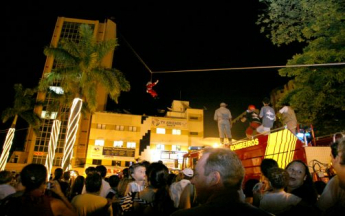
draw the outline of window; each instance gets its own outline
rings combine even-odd
[[[121,166],[121,161],[112,161],[112,166]]]
[[[46,156],[38,155],[34,155],[33,158],[32,163],[37,164],[43,164],[44,165],[46,161]]]
[[[165,134],[165,128],[156,128],[156,133],[159,134]]]
[[[130,161],[125,161],[125,167],[128,167],[132,165],[132,162]]]
[[[44,119],[56,119],[57,115],[57,112],[48,112],[43,110],[41,113],[41,118]]]
[[[53,163],[54,166],[61,166],[62,162],[62,158],[60,157],[55,157]]]
[[[133,126],[129,126],[129,131],[137,132],[135,131],[137,131],[137,127]]]
[[[123,147],[123,141],[114,141],[114,145],[112,146],[116,147],[121,148]]]
[[[192,120],[197,120],[200,119],[196,116],[190,116],[189,119]]]
[[[104,124],[97,124],[97,129],[106,129],[106,125]]]
[[[173,129],[172,132],[173,135],[181,135],[181,130],[177,129]]]
[[[104,140],[100,139],[96,139],[95,142],[95,146],[104,146]]]
[[[102,165],[102,160],[97,159],[93,159],[92,164],[95,165]]]
[[[134,148],[135,150],[136,146],[136,143],[134,142],[127,142],[127,148]]]
[[[172,151],[181,151],[181,146],[179,145],[172,145]]]
[[[164,150],[165,146],[162,144],[157,144],[156,147],[157,150]]]
[[[124,126],[120,125],[116,125],[115,128],[115,130],[122,131],[124,130]]]

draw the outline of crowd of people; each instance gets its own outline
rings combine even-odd
[[[317,190],[315,183],[312,179],[308,166],[301,160],[293,160],[285,167],[279,167],[277,162],[272,159],[263,159],[260,166],[262,175],[260,180],[250,179],[243,184],[245,171],[241,161],[236,153],[227,148],[205,148],[194,169],[186,168],[177,174],[172,173],[161,161],[136,163],[128,168],[124,169],[122,174],[106,177],[106,168],[101,165],[94,167],[88,167],[85,171],[86,177],[79,175],[71,181],[69,172],[64,172],[59,168],[55,169],[54,176],[48,181],[46,166],[39,164],[29,164],[24,167],[19,175],[14,177],[10,171],[0,171],[0,215],[105,215],[109,216],[144,215],[180,216],[187,215],[211,215],[217,212],[227,212],[232,215],[299,215],[303,214],[324,215],[342,215],[345,209],[345,139],[339,139],[331,145],[332,155],[332,163],[336,173],[324,187]]]

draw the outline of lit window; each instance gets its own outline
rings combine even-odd
[[[98,139],[96,139],[95,142],[95,146],[104,146],[104,140]]]
[[[49,89],[57,94],[64,94],[64,92],[62,88],[58,86],[50,86]]]
[[[137,130],[138,129],[134,126],[129,126],[129,131],[131,131],[136,132]]]
[[[52,112],[42,111],[41,114],[41,118],[44,119],[56,119],[57,115],[57,112]]]
[[[157,150],[164,150],[165,146],[162,144],[157,144],[156,147]]]
[[[122,148],[123,146],[123,141],[114,141],[114,147]]]
[[[177,129],[173,129],[172,132],[173,135],[181,135],[181,130]]]
[[[104,124],[97,124],[97,129],[106,129],[106,125]]]
[[[172,145],[172,151],[181,151],[181,146],[179,145]]]
[[[124,126],[120,125],[116,125],[115,128],[115,130],[122,131],[124,130]]]
[[[165,128],[156,128],[156,133],[159,134],[165,134]]]
[[[134,142],[127,142],[127,148],[136,148],[136,143]]]

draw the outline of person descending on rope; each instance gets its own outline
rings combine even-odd
[[[150,95],[154,98],[157,98],[158,95],[154,89],[153,91],[153,87],[160,81],[158,79],[157,81],[153,83],[150,81],[146,84],[146,88],[147,88],[146,92],[150,94],[152,94]]]

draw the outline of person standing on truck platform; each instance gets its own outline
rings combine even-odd
[[[261,125],[255,130],[259,133],[269,133],[271,129],[273,126],[274,122],[276,119],[276,117],[274,109],[270,106],[269,105],[270,103],[270,99],[266,97],[265,97],[262,102],[264,106],[261,108],[259,116],[262,120],[262,125]]]
[[[226,109],[227,104],[223,102],[221,103],[220,104],[220,108],[218,108],[215,112],[214,116],[214,120],[218,122],[218,127],[221,145],[222,144],[223,146],[224,142],[224,141],[225,134],[229,142],[228,143],[230,146],[232,142],[231,129],[232,124],[231,123],[232,116],[230,111],[227,107]]]
[[[249,125],[246,130],[246,134],[247,138],[252,138],[253,134],[254,136],[256,132],[256,129],[261,125],[261,121],[257,112],[254,105],[249,105],[247,110],[246,112],[246,116],[242,118],[241,117],[241,122],[244,122],[248,120],[249,124]]]
[[[285,125],[286,125],[288,130],[289,130],[294,134],[296,134],[297,124],[297,119],[295,113],[293,109],[288,103],[284,103],[282,108],[280,109],[278,114],[281,116],[281,120],[284,126]]]

